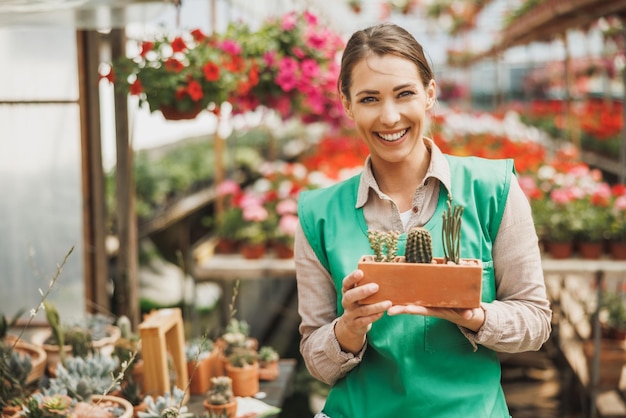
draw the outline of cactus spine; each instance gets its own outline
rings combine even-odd
[[[407,236],[406,249],[405,254],[406,262],[413,263],[432,263],[432,238],[430,233],[427,229],[420,227],[414,227],[409,232]]]

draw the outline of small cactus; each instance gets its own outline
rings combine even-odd
[[[216,405],[221,405],[229,403],[233,400],[232,381],[230,377],[226,376],[217,376],[211,378],[211,389],[207,392],[207,397],[210,403]]]
[[[376,262],[394,262],[397,253],[398,245],[398,241],[400,234],[399,232],[395,231],[384,232],[372,230],[368,230],[368,237],[370,244],[370,246],[374,253],[374,258]]]
[[[405,252],[406,262],[413,263],[432,263],[432,238],[430,233],[427,229],[420,227],[413,227],[407,235],[406,250]]]
[[[452,199],[449,197],[447,204],[447,208],[443,215],[442,237],[444,253],[444,262],[447,263],[449,261],[459,265],[460,255],[461,223],[464,207],[456,204],[452,205]]]

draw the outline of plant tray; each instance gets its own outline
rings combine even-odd
[[[475,259],[462,259],[459,265],[443,263],[443,258],[433,257],[433,264],[427,264],[400,262],[375,262],[372,256],[363,256],[358,264],[358,268],[364,272],[364,277],[359,284],[378,283],[379,291],[375,294],[362,300],[361,304],[371,304],[390,299],[394,305],[416,304],[428,307],[473,309],[480,306],[482,287],[482,261]]]

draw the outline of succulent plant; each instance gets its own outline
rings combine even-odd
[[[146,410],[137,413],[139,418],[160,418],[175,417],[179,418],[190,417],[194,415],[188,412],[187,406],[182,406],[185,392],[178,387],[174,386],[171,393],[167,392],[163,395],[159,396],[155,398],[149,395],[144,398],[144,402],[146,405]]]
[[[28,375],[32,369],[31,357],[27,355],[20,355],[20,353],[12,349],[10,345],[0,342],[0,383],[0,412],[4,406],[9,405],[12,400],[26,396],[32,391],[27,382]]]
[[[84,358],[80,357],[71,357],[66,360],[66,365],[59,364],[56,370],[56,377],[49,380],[49,387],[43,390],[45,395],[66,394],[75,400],[88,402],[93,394],[103,394],[111,390],[117,389],[119,385],[114,380],[113,373],[116,369],[118,365],[118,360],[110,356],[100,355],[96,355]]]
[[[426,229],[422,227],[413,227],[407,235],[406,249],[405,252],[406,262],[413,263],[431,263],[432,259],[432,238],[430,232]]]
[[[261,366],[279,360],[279,355],[277,351],[273,347],[269,346],[264,346],[259,349],[258,356],[258,360]]]
[[[207,393],[207,399],[211,404],[218,405],[223,405],[232,402],[234,395],[232,389],[232,379],[227,376],[216,376],[211,378],[211,387]]]
[[[235,367],[243,367],[254,364],[257,360],[258,356],[256,351],[248,348],[239,347],[234,349],[232,353],[228,356],[228,360],[231,365]]]
[[[394,231],[384,232],[373,230],[368,230],[368,237],[371,248],[374,252],[375,261],[380,262],[394,262],[397,254],[398,246],[398,240],[401,232]]]

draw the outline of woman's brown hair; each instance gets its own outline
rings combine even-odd
[[[338,89],[349,101],[350,97],[349,91],[352,81],[352,71],[355,65],[368,55],[373,54],[380,56],[391,54],[414,62],[417,67],[425,88],[434,77],[433,71],[426,58],[422,47],[410,33],[398,25],[388,23],[384,23],[355,32],[348,41],[341,60],[341,67],[338,82]]]

